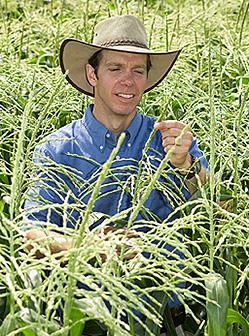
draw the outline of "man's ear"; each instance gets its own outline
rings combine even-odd
[[[97,82],[97,77],[95,71],[95,70],[90,64],[86,64],[86,76],[88,81],[91,86],[95,87]]]

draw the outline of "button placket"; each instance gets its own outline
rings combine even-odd
[[[126,135],[127,141],[126,139],[127,142],[126,147],[130,149],[131,147],[131,138],[130,140],[131,136],[128,131],[127,133],[126,131]]]

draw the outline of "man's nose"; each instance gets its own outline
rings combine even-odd
[[[128,86],[129,86],[133,85],[134,81],[132,73],[127,71],[127,72],[124,73],[122,78],[121,80],[121,84]]]

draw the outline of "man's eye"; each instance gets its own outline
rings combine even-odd
[[[143,75],[144,74],[144,70],[135,70],[136,73]]]
[[[110,68],[109,70],[113,72],[121,70],[118,68]]]

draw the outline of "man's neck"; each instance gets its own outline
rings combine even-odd
[[[117,138],[123,131],[127,129],[130,124],[136,113],[136,112],[133,113],[127,116],[128,115],[111,115],[111,116],[104,114],[93,108],[93,114],[96,119],[114,134],[115,138]]]

